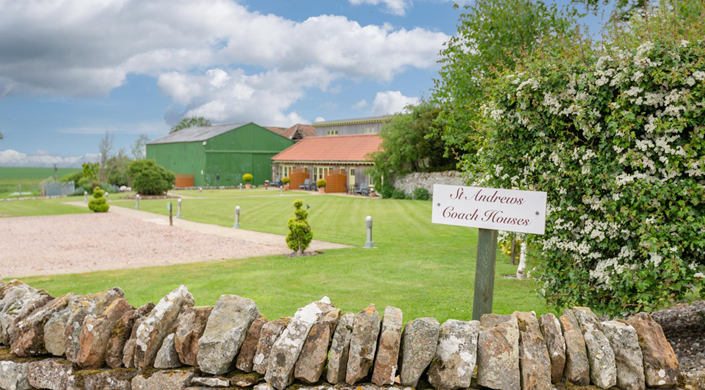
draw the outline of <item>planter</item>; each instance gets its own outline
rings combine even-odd
[[[246,183],[245,188],[247,189],[251,189],[251,185],[250,183]]]
[[[319,187],[318,190],[319,194],[325,194],[325,187]]]
[[[283,189],[284,191],[288,191],[290,189],[289,184],[285,184],[283,187]]]

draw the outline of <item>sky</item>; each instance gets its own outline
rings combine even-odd
[[[438,72],[438,52],[454,33],[462,9],[454,9],[452,0],[92,0],[0,0],[0,134],[0,166],[77,166],[98,157],[98,143],[107,131],[114,137],[114,149],[129,148],[141,133],[153,140],[168,134],[169,128],[186,116],[203,116],[215,123],[256,123],[263,126],[288,127],[298,123],[393,114],[429,95]],[[603,18],[590,16],[583,21],[596,32]],[[560,5],[568,0],[555,0]]]

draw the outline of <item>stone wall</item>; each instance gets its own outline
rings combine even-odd
[[[393,185],[397,189],[403,190],[407,194],[412,194],[416,188],[424,188],[428,190],[431,195],[433,192],[433,184],[458,185],[465,185],[465,183],[461,176],[460,172],[454,171],[447,171],[445,172],[421,172],[411,173],[396,179]]]
[[[234,389],[272,390],[277,389],[356,390],[431,388],[446,390],[472,388],[543,390],[568,387],[566,380],[589,389],[601,388],[638,389],[655,386],[674,387],[679,379],[679,364],[658,323],[645,313],[626,321],[600,321],[589,308],[579,307],[565,311],[561,317],[520,312],[509,315],[484,315],[480,321],[446,320],[442,325],[434,318],[420,318],[404,323],[402,310],[389,306],[379,311],[373,304],[357,313],[342,313],[325,297],[298,310],[292,317],[269,320],[261,316],[255,301],[235,295],[222,295],[214,307],[198,307],[185,286],[180,286],[159,301],[135,308],[128,304],[120,288],[89,295],[68,294],[57,298],[17,280],[0,287],[0,342],[7,347],[0,352],[0,389],[133,389],[148,390],[229,388]]]

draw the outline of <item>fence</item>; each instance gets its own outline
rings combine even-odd
[[[40,185],[42,192],[42,196],[66,196],[70,195],[75,192],[75,186],[73,181],[65,182],[53,182],[44,181]]]

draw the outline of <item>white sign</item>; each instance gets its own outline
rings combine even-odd
[[[547,196],[546,192],[541,192],[458,186],[434,184],[432,222],[435,223],[479,228],[537,234],[545,234],[545,220]]]

